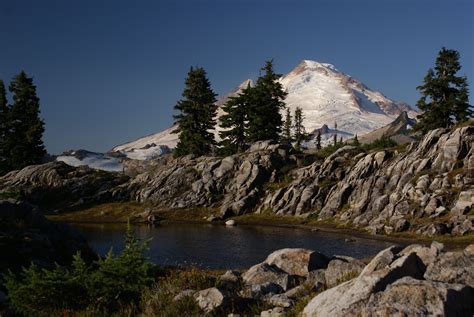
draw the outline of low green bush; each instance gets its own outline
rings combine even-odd
[[[374,150],[383,149],[394,147],[398,145],[397,143],[390,138],[385,136],[383,136],[378,139],[372,142],[367,144],[361,145],[362,149],[366,151]]]
[[[33,264],[28,268],[24,268],[20,274],[16,275],[9,271],[4,277],[9,303],[12,309],[25,316],[51,316],[61,312],[82,310],[91,311],[106,311],[113,312],[138,304],[141,298],[142,291],[153,283],[153,266],[143,254],[148,246],[147,242],[143,243],[135,237],[129,225],[125,240],[125,247],[121,254],[116,256],[110,251],[105,258],[101,259],[89,265],[82,259],[79,253],[75,255],[71,266],[66,268],[57,265],[52,269],[40,268]]]

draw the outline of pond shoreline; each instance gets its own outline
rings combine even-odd
[[[399,245],[419,244],[427,246],[434,241],[439,241],[445,244],[446,248],[450,250],[457,250],[462,249],[474,241],[474,236],[464,240],[465,237],[435,237],[431,239],[426,237],[407,237],[401,236],[373,235],[363,231],[352,228],[341,228],[334,224],[312,224],[292,223],[286,222],[282,218],[280,222],[273,219],[270,223],[266,218],[249,220],[238,217],[234,217],[237,226],[256,226],[295,229],[301,229],[316,232],[329,233],[347,236],[348,243],[352,242],[351,240],[356,238],[387,242],[393,243]],[[206,225],[225,226],[225,221],[220,221],[210,222],[205,220],[177,219],[162,219],[158,225],[163,224],[191,224]],[[78,220],[61,219],[61,216],[49,217],[53,221],[75,224],[124,224],[128,221],[118,220],[114,221]],[[146,225],[146,222],[140,221],[136,221],[132,224],[137,224]]]

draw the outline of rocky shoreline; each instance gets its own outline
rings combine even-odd
[[[405,147],[366,152],[354,146],[345,146],[325,158],[313,154],[296,153],[290,147],[268,141],[255,143],[247,152],[223,158],[215,157],[191,157],[174,158],[169,154],[149,162],[137,164],[133,160],[125,162],[128,175],[95,171],[85,167],[70,167],[61,162],[53,162],[12,172],[0,178],[0,196],[16,195],[22,199],[38,205],[48,213],[57,212],[90,204],[99,204],[105,202],[135,201],[152,206],[153,213],[165,210],[188,210],[198,208],[206,208],[214,213],[214,217],[224,219],[253,213],[257,214],[295,217],[323,223],[330,222],[375,234],[389,234],[408,232],[427,237],[468,235],[474,231],[474,146],[474,125],[451,130],[443,129],[433,130],[422,139]]]
[[[470,245],[463,250],[455,252],[447,252],[442,243],[434,242],[430,246],[410,245],[406,247],[391,247],[380,252],[368,263],[346,256],[337,256],[329,257],[316,251],[304,249],[286,249],[278,250],[269,255],[266,260],[253,266],[244,272],[228,271],[217,278],[214,286],[203,289],[182,289],[173,291],[172,295],[174,306],[184,300],[194,301],[199,307],[203,314],[236,316],[245,312],[245,308],[248,303],[258,301],[266,309],[249,315],[272,317],[301,315],[306,317],[313,316],[379,316],[383,315],[428,316],[471,316],[474,312],[474,245]],[[159,313],[152,297],[145,306],[144,315],[153,316]]]

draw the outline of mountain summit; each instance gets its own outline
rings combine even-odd
[[[351,134],[362,135],[388,124],[404,111],[409,112],[413,111],[408,104],[394,101],[386,97],[382,93],[372,90],[359,81],[337,70],[333,65],[304,60],[294,69],[280,80],[288,95],[285,101],[288,107],[294,111],[297,106],[303,109],[305,127],[309,131],[319,128],[325,124],[333,128],[336,121],[338,130]]]
[[[285,102],[292,112],[298,107],[302,108],[304,117],[304,124],[307,131],[311,132],[326,125],[333,129],[336,122],[338,134],[344,139],[356,134],[360,136],[384,126],[390,123],[404,111],[413,116],[415,112],[408,104],[391,100],[379,92],[369,88],[359,81],[340,71],[333,65],[309,60],[304,60],[287,74],[279,80],[288,94]],[[160,154],[164,145],[170,148],[175,148],[178,138],[177,134],[170,134],[176,128],[173,126],[161,132],[113,148],[112,152],[120,152],[131,158],[138,159],[148,159]],[[252,81],[246,80],[235,89],[217,101],[219,118],[223,113],[221,107],[229,97],[237,94]],[[219,127],[215,133],[218,140]]]

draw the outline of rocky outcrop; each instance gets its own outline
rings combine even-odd
[[[358,154],[352,146],[343,147],[322,162],[316,162],[311,165],[291,172],[294,180],[288,185],[275,191],[268,191],[257,210],[271,210],[280,215],[309,215],[322,220],[333,218],[338,222],[366,229],[373,234],[388,233],[410,230],[422,235],[433,236],[439,234],[463,235],[473,231],[474,216],[472,212],[474,187],[474,127],[469,126],[452,131],[441,129],[430,131],[419,143],[412,143],[404,150],[387,150],[365,154]]]
[[[275,178],[280,168],[292,162],[289,156],[292,150],[287,146],[269,141],[256,143],[245,153],[222,158],[214,157],[201,157],[197,158],[190,156],[174,159],[172,157],[162,158],[160,165],[137,176],[130,182],[129,188],[133,198],[139,201],[153,202],[157,207],[172,208],[219,207],[223,216],[239,215],[251,211],[258,203],[263,193],[263,185]]]
[[[80,251],[83,258],[87,260],[95,259],[95,255],[88,245],[84,238],[65,224],[55,223],[47,220],[37,208],[29,204],[12,200],[0,200],[0,272],[4,272],[8,269],[17,270],[22,267],[28,267],[31,262],[35,263],[41,266],[49,266],[55,263],[64,264],[69,263],[76,252]]]
[[[403,144],[408,142],[412,142],[416,139],[408,135],[412,126],[416,125],[416,120],[410,118],[405,110],[394,120],[394,121],[387,125],[378,129],[358,137],[360,144],[367,144],[375,141],[383,137],[388,138],[394,141],[398,144]]]
[[[94,170],[86,166],[74,167],[68,165],[62,162],[56,161],[40,165],[32,165],[18,171],[13,171],[0,178],[0,197],[6,197],[11,196],[18,197],[31,203],[41,207],[44,211],[52,211],[86,203],[101,202],[113,200],[125,200],[129,198],[128,194],[121,185],[125,184],[129,178],[122,174]]]
[[[286,249],[282,249],[274,252],[269,255],[264,262],[266,264],[275,266],[291,275],[307,277],[311,271],[327,267],[329,260],[326,256],[316,251],[295,248],[288,248]]]
[[[473,313],[472,301],[474,294],[473,289],[464,285],[456,284],[447,284],[424,280],[419,280],[409,277],[405,277],[389,285],[385,291],[377,293],[371,296],[364,307],[352,309],[348,313],[349,315],[353,313],[359,314],[363,316],[468,316]]]
[[[393,247],[382,251],[367,265],[357,277],[327,290],[314,297],[304,309],[303,316],[379,316],[383,315],[428,316],[471,316],[474,312],[474,289],[470,283],[474,274],[474,257],[471,253],[472,245],[462,252],[453,252],[443,253],[438,244],[431,247],[410,246],[401,251]],[[459,266],[451,261],[442,259],[459,259],[463,259]],[[451,272],[441,277],[433,272]],[[462,265],[465,269],[460,274],[454,274]],[[433,259],[423,256],[428,254],[434,255]],[[431,263],[427,269],[424,260]]]
[[[411,245],[404,248],[394,246],[380,252],[366,265],[354,258],[343,256],[327,257],[315,251],[300,249],[282,249],[270,254],[264,262],[257,264],[246,271],[240,276],[238,272],[228,271],[219,278],[219,287],[213,287],[201,291],[185,290],[176,295],[175,300],[180,300],[187,296],[194,296],[196,303],[207,313],[225,315],[230,302],[234,313],[244,312],[248,303],[265,303],[269,309],[261,312],[261,316],[283,316],[296,314],[296,306],[307,302],[300,316],[471,316],[474,312],[474,289],[472,285],[474,274],[474,244],[461,251],[445,252],[442,244],[433,241],[432,246]],[[304,274],[295,275],[294,268],[305,262],[303,254],[317,254],[328,260],[323,268],[317,268]],[[323,283],[317,289],[310,286]],[[241,286],[226,287],[227,283]],[[288,277],[292,277],[292,283],[288,284]]]
[[[432,236],[447,234],[456,236],[465,235],[473,231],[474,179],[474,125],[453,130],[441,129],[430,131],[420,141],[411,143],[403,148],[364,152],[359,148],[348,145],[341,148],[325,159],[317,159],[309,153],[296,155],[290,147],[270,141],[264,141],[253,144],[246,152],[222,158],[216,157],[194,157],[190,156],[175,158],[170,154],[128,170],[131,180],[120,174],[94,171],[84,167],[74,168],[58,162],[28,167],[0,178],[0,195],[19,194],[29,201],[45,207],[52,202],[55,208],[90,202],[127,199],[153,204],[158,209],[184,209],[206,207],[213,211],[217,219],[254,212],[305,217],[322,221],[328,220],[366,230],[374,234],[390,234],[403,231],[411,231],[421,235]]]

